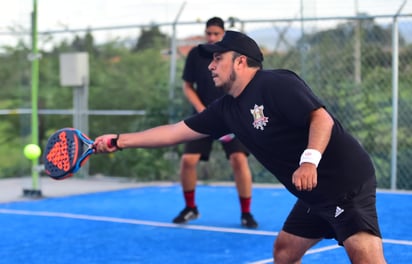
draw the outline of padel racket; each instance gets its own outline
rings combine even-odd
[[[46,174],[52,178],[57,180],[61,180],[70,177],[79,170],[82,165],[84,165],[90,156],[94,151],[93,145],[94,141],[77,129],[73,128],[63,128],[52,134],[48,140],[43,157]]]

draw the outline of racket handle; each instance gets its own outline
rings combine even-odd
[[[114,139],[108,139],[106,145],[110,148],[114,147],[113,143],[112,145],[112,140]]]

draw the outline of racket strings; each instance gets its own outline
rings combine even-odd
[[[71,128],[65,128],[55,132],[49,139],[44,153],[45,169],[46,173],[52,178],[60,180],[69,177],[78,171],[83,164],[88,160],[89,156],[94,153],[94,142],[89,138],[78,130]]]
[[[73,144],[73,140],[68,139],[67,135],[65,131],[63,131],[57,135],[59,136],[57,137],[53,140],[51,148],[46,158],[52,164],[57,168],[60,170],[67,172],[71,169],[70,157],[73,150],[72,148]]]

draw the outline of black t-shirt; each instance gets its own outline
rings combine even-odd
[[[215,87],[213,80],[211,76],[211,72],[207,69],[212,59],[199,55],[199,47],[197,46],[190,51],[186,60],[182,78],[183,80],[194,84],[197,93],[200,99],[205,106],[207,106],[215,100],[220,97],[225,94],[220,90]]]
[[[302,79],[289,70],[260,70],[237,98],[227,95],[214,102],[206,110],[199,114],[186,119],[185,123],[193,130],[216,138],[229,133],[234,133],[256,158],[294,195],[310,204],[326,204],[338,201],[358,188],[360,184],[374,177],[374,169],[369,156],[357,140],[345,131],[336,118],[330,141],[324,153],[318,167],[318,186],[311,191],[297,191],[292,182],[292,174],[299,166],[300,156],[307,146],[311,112],[324,106]]]

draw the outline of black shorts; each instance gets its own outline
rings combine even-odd
[[[208,137],[189,142],[186,143],[184,149],[184,154],[201,154],[200,160],[205,161],[209,160],[210,153],[212,149],[212,145],[215,140],[211,137]],[[249,153],[245,146],[235,137],[234,139],[226,143],[221,143],[224,150],[226,154],[226,158],[228,159],[232,153],[238,152],[242,152],[249,156]]]
[[[378,222],[376,207],[376,180],[374,179],[363,184],[359,189],[349,193],[338,203],[320,207],[309,206],[300,200],[297,201],[284,224],[283,230],[287,232],[298,236],[312,239],[325,238],[335,238],[341,246],[345,240],[352,235],[361,231],[365,231],[375,235],[381,238],[381,234]]]

